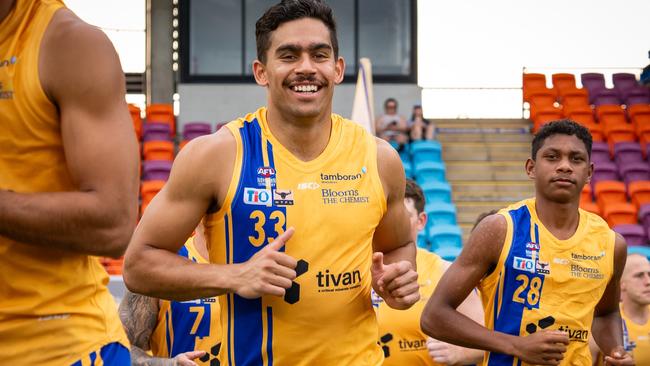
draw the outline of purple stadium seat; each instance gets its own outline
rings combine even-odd
[[[638,162],[636,163],[628,163],[619,165],[619,171],[620,175],[623,179],[627,185],[631,182],[643,180],[650,180],[650,168],[647,163],[643,162]]]
[[[594,170],[591,182],[593,188],[598,181],[620,181],[618,171],[615,164],[612,162],[601,162],[597,163],[594,163]]]
[[[623,94],[628,90],[636,88],[639,85],[634,74],[628,73],[614,73],[612,76],[612,80],[614,85],[614,89],[618,92],[623,100]]]
[[[621,235],[625,238],[627,245],[633,246],[640,245],[647,245],[648,241],[644,227],[640,225],[636,224],[622,224],[614,227],[613,230]]]
[[[619,142],[614,145],[614,159],[617,165],[619,165],[639,162],[643,162],[643,155],[640,144],[636,142]]]
[[[606,89],[604,75],[601,73],[585,73],[581,75],[581,80],[583,87],[587,89],[589,93],[589,98],[591,103],[593,103],[594,92],[602,89]]]
[[[169,177],[172,165],[172,162],[168,161],[156,160],[150,161],[143,161],[143,180],[147,181],[154,180],[158,180],[167,181]]]
[[[151,123],[145,123],[143,127],[143,141],[171,141],[171,129],[169,124],[163,123],[149,122]]]
[[[189,122],[184,125],[183,130],[183,139],[188,141],[200,136],[207,135],[212,133],[211,126],[208,122]]]
[[[639,210],[639,220],[644,227],[645,227],[646,231],[650,230],[650,204],[642,204]]]
[[[650,104],[650,91],[647,87],[641,86],[637,86],[625,91],[622,97],[626,105],[643,104]]]
[[[590,93],[590,99],[592,103],[596,106],[605,105],[621,105],[621,100],[617,91],[613,89],[598,89],[593,92],[593,94]]]
[[[611,162],[608,143],[604,142],[593,142],[592,147],[591,159],[594,163],[605,162]]]

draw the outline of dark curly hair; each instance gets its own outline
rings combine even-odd
[[[287,22],[304,18],[313,18],[322,21],[328,28],[330,32],[330,38],[335,57],[338,58],[339,50],[336,29],[336,25],[332,10],[324,1],[318,0],[282,0],[281,2],[271,7],[257,20],[255,33],[256,35],[257,57],[262,63],[266,63],[266,53],[270,46],[270,41],[271,33],[277,29],[282,24]]]
[[[550,122],[541,127],[535,136],[532,142],[531,158],[536,161],[536,154],[542,146],[546,138],[557,134],[574,135],[583,142],[587,151],[589,158],[591,158],[592,142],[592,136],[587,128],[571,120],[565,119]]]

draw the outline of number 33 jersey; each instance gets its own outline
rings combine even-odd
[[[245,299],[235,294],[221,296],[223,338],[220,359],[222,365],[380,365],[384,356],[377,342],[378,330],[370,295],[371,283],[370,272],[373,233],[386,211],[386,201],[377,169],[377,147],[375,138],[357,124],[336,115],[331,115],[332,125],[329,142],[320,156],[308,162],[299,160],[277,141],[267,126],[265,107],[226,126],[236,139],[237,149],[234,172],[227,196],[218,211],[209,213],[204,221],[211,263],[227,264],[245,262],[289,228],[294,227],[296,232],[282,250],[297,260],[296,279],[283,297],[266,296],[256,299]]]
[[[591,358],[588,347],[588,341],[595,308],[599,302],[613,273],[615,234],[601,218],[594,214],[581,210],[578,227],[571,238],[564,240],[557,239],[544,227],[536,214],[535,199],[528,199],[499,211],[507,220],[507,233],[498,264],[493,272],[482,281],[480,289],[485,310],[486,327],[493,330],[514,335],[525,336],[544,330],[559,330],[568,333],[570,342],[561,365],[591,366]],[[526,365],[512,356],[495,353],[486,353],[483,365]]]

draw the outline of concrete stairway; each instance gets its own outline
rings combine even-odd
[[[456,205],[458,223],[463,230],[463,241],[467,239],[474,222],[480,213],[504,207],[534,194],[534,186],[525,173],[525,161],[530,155],[532,136],[529,131],[530,122],[522,119],[469,119],[467,120],[434,120],[438,131],[437,138],[442,144],[443,156],[447,169],[447,178],[452,187],[453,200]]]

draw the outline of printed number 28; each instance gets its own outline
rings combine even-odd
[[[516,281],[521,283],[518,288],[514,292],[513,297],[513,301],[524,304],[526,303],[530,306],[534,306],[538,304],[540,298],[540,294],[542,283],[541,279],[539,277],[535,277],[529,278],[526,274],[521,274],[516,277]],[[522,297],[522,293],[526,291],[527,289],[527,295],[525,299]]]
[[[265,243],[267,239],[269,244],[271,242],[276,238],[269,236],[267,237],[264,228],[267,219],[263,211],[256,210],[251,213],[249,218],[256,221],[254,227],[255,233],[256,235],[249,236],[249,241],[253,246],[258,247]],[[275,221],[274,228],[275,234],[278,236],[285,232],[283,228],[286,222],[286,218],[283,212],[277,210],[270,212],[269,219]]]

